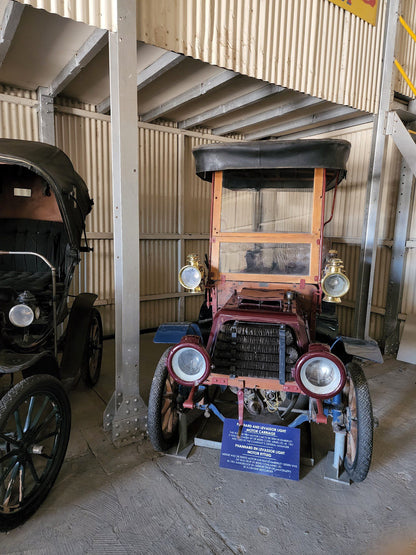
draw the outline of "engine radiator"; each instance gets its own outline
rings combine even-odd
[[[218,334],[212,357],[212,361],[215,366],[215,372],[230,375],[279,379],[279,325],[246,323],[242,322],[228,322],[222,325]],[[286,327],[285,332],[285,364],[286,378],[291,378],[291,369],[299,356],[292,328]]]

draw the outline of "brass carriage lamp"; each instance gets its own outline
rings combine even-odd
[[[323,301],[335,303],[340,303],[343,296],[349,291],[350,286],[350,282],[344,271],[343,261],[338,257],[338,253],[334,250],[329,250],[329,259],[326,264],[321,282],[322,289],[325,295]]]
[[[187,289],[192,293],[197,293],[202,291],[202,287],[201,287],[204,274],[204,269],[200,262],[198,254],[189,254],[187,257],[188,264],[182,267],[179,272],[179,281],[182,286]]]

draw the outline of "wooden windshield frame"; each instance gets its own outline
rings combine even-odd
[[[325,201],[326,172],[325,168],[315,168],[314,173],[312,217],[311,233],[259,233],[221,232],[221,210],[223,171],[213,172],[213,195],[211,229],[211,269],[213,281],[231,281],[275,283],[303,283],[316,284],[320,281],[322,261],[322,242]],[[268,243],[309,244],[311,249],[309,275],[265,274],[233,273],[220,273],[219,268],[220,247],[221,243]]]

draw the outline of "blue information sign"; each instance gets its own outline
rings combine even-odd
[[[299,480],[300,452],[300,429],[253,422],[244,422],[240,439],[237,437],[239,426],[238,421],[233,419],[225,419],[224,423],[220,461],[220,467],[295,480]]]

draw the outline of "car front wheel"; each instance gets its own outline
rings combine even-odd
[[[347,380],[343,392],[344,399],[346,404],[346,452],[344,460],[344,467],[351,480],[355,482],[360,482],[364,480],[368,473],[372,457],[373,443],[373,416],[371,400],[368,385],[363,370],[357,363],[352,362],[346,365],[347,375]]]
[[[64,460],[69,438],[71,422],[71,411],[68,397],[60,381],[49,375],[35,375],[21,381],[0,399],[0,531],[6,531],[21,524],[36,511],[48,494],[54,483]]]

